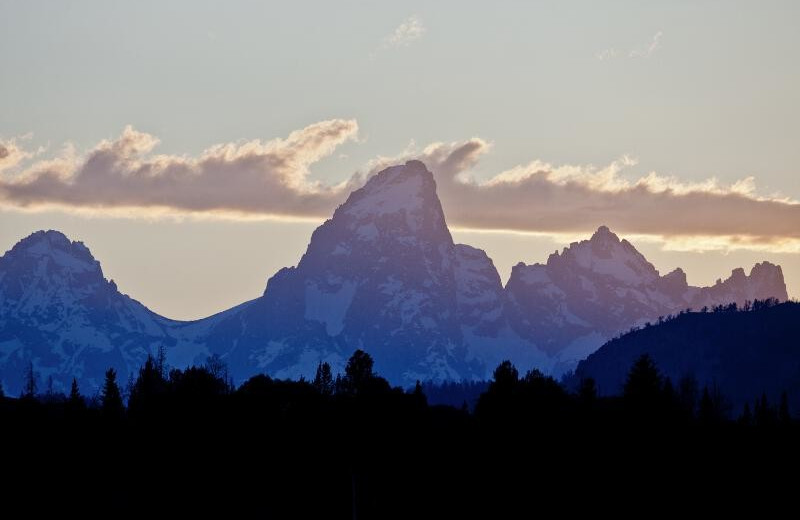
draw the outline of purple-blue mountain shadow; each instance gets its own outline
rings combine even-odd
[[[188,323],[163,318],[117,290],[82,243],[70,241],[58,231],[35,232],[0,258],[0,376],[7,391],[18,394],[27,362],[32,361],[42,384],[51,376],[56,390],[67,390],[73,375],[87,392],[96,391],[107,367],[114,367],[123,381],[141,365],[148,354],[165,345],[169,364],[180,367],[202,362],[213,353],[223,357],[236,381],[264,372],[279,377],[311,376],[321,360],[340,370],[354,349],[364,349],[375,358],[375,370],[395,384],[410,385],[416,380],[486,379],[501,360],[510,359],[519,367],[535,367],[557,375],[568,370],[614,335],[635,325],[686,309],[766,298],[788,299],[781,268],[766,262],[754,266],[749,275],[737,268],[728,279],[706,288],[689,286],[681,269],[662,276],[633,246],[603,226],[590,238],[550,256],[546,264],[516,265],[505,288],[490,258],[481,250],[452,242],[432,173],[418,160],[381,171],[355,192],[313,234],[307,250],[296,267],[284,268],[270,278],[263,296],[211,317]]]

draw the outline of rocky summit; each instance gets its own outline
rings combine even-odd
[[[263,371],[276,377],[311,377],[319,361],[327,361],[338,371],[356,348],[367,350],[375,359],[375,369],[396,384],[409,385],[418,380],[485,379],[499,362],[508,358],[523,369],[535,367],[556,374],[570,369],[614,335],[631,327],[682,310],[764,298],[788,299],[781,268],[767,262],[755,265],[748,276],[742,268],[710,287],[691,287],[680,269],[662,276],[630,243],[603,226],[590,238],[552,254],[544,264],[516,264],[505,288],[491,259],[482,250],[453,242],[436,189],[435,177],[420,161],[411,161],[376,173],[315,230],[305,253],[295,267],[284,268],[270,278],[262,296],[216,315],[192,322],[169,321],[117,290],[86,247],[55,231],[37,232],[21,241],[0,259],[0,376],[7,392],[19,392],[26,367],[32,364],[42,386],[52,379],[55,390],[65,390],[74,375],[88,392],[96,391],[106,368],[114,367],[123,381],[162,344],[173,367],[200,363],[216,353],[226,361],[236,382]]]

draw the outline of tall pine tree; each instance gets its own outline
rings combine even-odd
[[[122,416],[124,409],[121,392],[116,380],[116,372],[112,367],[106,371],[104,383],[101,392],[101,408],[104,415],[109,418],[118,418]]]
[[[71,385],[70,392],[68,400],[69,404],[76,407],[81,407],[85,404],[82,396],[81,396],[76,378],[73,378]]]
[[[325,396],[329,396],[333,394],[334,390],[334,381],[331,369],[330,364],[326,362],[320,362],[317,368],[315,377],[312,384],[319,393]]]
[[[23,392],[23,397],[34,398],[36,393],[37,388],[36,381],[36,373],[35,373],[32,361],[29,361],[25,376],[25,382]]]

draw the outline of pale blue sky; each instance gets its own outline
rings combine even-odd
[[[627,153],[639,161],[624,174],[633,178],[653,171],[689,182],[715,177],[725,184],[753,175],[759,194],[800,199],[797,165],[800,161],[800,39],[798,2],[673,1],[669,2],[290,2],[110,1],[52,2],[0,0],[0,140],[31,133],[25,148],[48,147],[37,159],[51,157],[68,141],[81,153],[120,134],[127,124],[161,139],[156,152],[192,156],[217,143],[282,137],[315,122],[337,118],[358,120],[359,137],[312,167],[312,178],[332,183],[344,180],[377,156],[397,156],[413,141],[420,145],[481,137],[493,146],[471,173],[480,179],[537,159],[555,164],[606,165]],[[300,258],[314,225],[309,223],[146,220],[78,216],[58,211],[30,214],[7,208],[0,213],[0,250],[38,228],[58,228],[87,243],[122,289],[170,317],[199,317],[260,294],[269,275]],[[708,283],[740,264],[748,270],[757,258],[782,263],[793,296],[800,295],[800,254],[763,251],[672,253],[653,243],[641,247],[661,271],[684,265],[692,283]],[[543,261],[559,244],[548,238],[461,232],[456,238],[487,248],[503,274],[517,261]],[[425,30],[406,45],[392,44],[387,38],[412,16]]]

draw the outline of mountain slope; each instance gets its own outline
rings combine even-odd
[[[484,287],[469,282],[466,248],[454,245],[445,220],[432,175],[420,161],[412,161],[387,169],[373,177],[336,210],[332,218],[314,231],[308,248],[297,267],[284,269],[269,280],[264,296],[240,316],[233,317],[213,331],[208,342],[220,353],[230,349],[229,359],[239,372],[262,370],[284,376],[308,375],[321,359],[341,368],[353,349],[364,348],[375,358],[377,370],[393,381],[409,384],[418,379],[459,379],[485,376],[486,366],[482,361],[468,356],[461,328],[461,314],[486,298],[498,305],[503,291],[496,271],[490,260],[474,278],[488,277],[490,286]],[[488,259],[483,252],[469,249],[471,254]],[[232,337],[243,336],[237,344],[232,346]]]
[[[141,304],[118,291],[115,283],[104,278],[100,265],[81,242],[72,242],[57,231],[39,231],[22,240],[0,259],[0,364],[3,382],[7,389],[13,392],[20,391],[28,363],[32,362],[39,377],[38,386],[44,392],[48,378],[52,377],[55,390],[67,390],[72,376],[79,379],[88,392],[96,390],[102,382],[103,372],[110,367],[116,368],[122,381],[143,362],[148,352],[166,339],[168,329],[175,323],[153,313]]]
[[[793,410],[797,410],[800,404],[800,304],[788,302],[776,306],[745,312],[686,313],[674,319],[629,333],[609,342],[578,365],[574,379],[593,377],[601,394],[614,394],[620,392],[628,372],[634,361],[644,353],[650,354],[663,374],[676,383],[684,376],[693,375],[700,384],[716,385],[735,407],[734,413],[739,413],[744,402],[751,402],[765,391],[772,402],[776,403],[782,391],[788,391]]]
[[[767,262],[755,265],[748,277],[741,268],[734,270],[730,278],[706,288],[688,286],[684,272],[679,269],[663,276],[626,240],[621,240],[605,226],[601,226],[589,240],[573,243],[561,252],[552,253],[545,264],[526,265],[521,263],[514,267],[506,287],[509,300],[507,315],[514,330],[556,359],[556,372],[572,368],[576,362],[595,350],[607,339],[633,326],[690,308],[698,309],[733,302],[740,304],[757,299],[775,298],[784,301],[788,299],[781,268]]]

